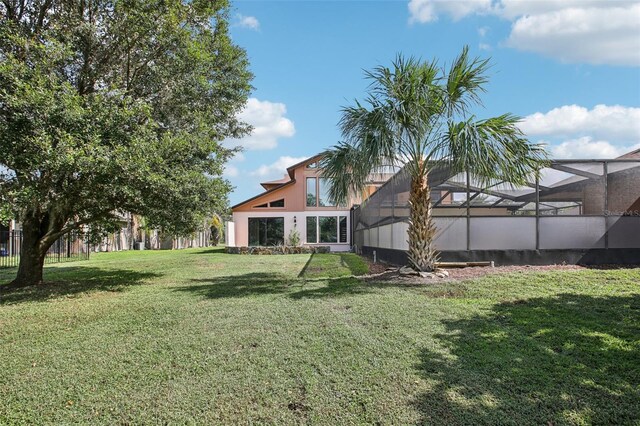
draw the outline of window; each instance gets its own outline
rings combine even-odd
[[[306,204],[309,207],[316,207],[317,203],[317,197],[316,178],[306,178],[306,190],[307,192],[306,199],[307,197]]]
[[[316,169],[318,167],[318,163],[317,162],[313,162],[308,164],[307,163],[306,168],[311,169]]]
[[[342,243],[346,243],[347,241],[347,218],[346,216],[343,216],[339,217],[339,242]]]
[[[329,200],[328,191],[329,184],[328,179],[320,178],[319,181],[319,200],[318,205],[322,207],[328,206],[332,206],[332,205]]]
[[[327,207],[332,206],[328,194],[329,183],[328,179],[311,177],[307,177],[306,180],[306,184],[307,198],[306,203],[307,207]]]
[[[306,219],[306,241],[308,244],[321,243],[348,243],[348,239],[347,216],[308,216]]]
[[[267,208],[267,203],[266,203],[259,205],[253,207],[256,208]]]
[[[317,243],[317,217],[313,216],[311,217],[307,217],[306,220],[306,242],[309,243]]]
[[[319,223],[320,243],[337,243],[337,217],[319,217]]]
[[[275,217],[273,218],[249,218],[249,246],[271,246],[280,244],[284,244],[284,217]]]
[[[285,199],[281,199],[279,200],[278,200],[270,202],[270,207],[285,207],[284,200]]]

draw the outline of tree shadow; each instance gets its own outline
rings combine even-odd
[[[297,289],[288,296],[293,299],[301,299],[308,298],[312,299],[323,298],[329,298],[362,294],[370,293],[373,289],[373,286],[365,284],[363,281],[353,277],[339,277],[335,278],[327,278],[305,279]]]
[[[304,266],[298,275],[298,278],[310,279],[321,278],[340,278],[336,274],[344,276],[345,274],[358,276],[368,273],[368,263],[358,256],[352,253],[321,253],[323,254],[312,253]]]
[[[341,260],[341,264],[350,270],[352,274],[357,275],[362,275],[368,273],[368,260],[365,260],[364,264],[362,263],[364,258],[360,258],[360,257],[351,253],[338,253]]]
[[[369,291],[366,284],[356,278],[350,277],[302,279],[278,273],[249,273],[240,275],[233,275],[192,280],[193,285],[177,287],[174,291],[189,292],[202,297],[211,299],[230,298],[283,294],[293,299],[331,297],[362,293]]]
[[[530,299],[495,305],[488,314],[444,322],[446,333],[436,336],[445,350],[424,349],[419,369],[431,388],[416,401],[425,423],[458,424],[629,424],[640,421],[640,295],[620,297],[595,297],[583,295],[563,294],[555,297]]]
[[[303,268],[300,271],[297,277],[299,278],[303,278],[309,269],[311,265],[315,255],[315,253],[312,253],[309,257]]]
[[[161,274],[131,270],[113,269],[101,269],[93,267],[77,266],[58,267],[51,271],[45,271],[46,282],[44,284],[22,288],[10,289],[3,289],[3,285],[0,285],[0,305],[8,305],[36,301],[40,302],[55,298],[75,295],[97,291],[122,291],[128,287],[142,284],[147,280],[161,276]]]
[[[192,255],[199,255],[220,254],[224,254],[225,252],[225,247],[221,246],[217,246],[215,247],[211,247],[205,250],[191,253],[188,254]]]
[[[287,292],[296,281],[289,276],[277,273],[268,273],[256,272],[237,275],[228,275],[224,276],[200,279],[191,279],[192,285],[181,286],[175,288],[175,291],[185,292],[189,292],[202,297],[211,299],[244,297],[256,295],[278,294]]]

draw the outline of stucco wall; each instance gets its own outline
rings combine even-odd
[[[350,240],[346,243],[330,244],[325,243],[309,244],[306,243],[306,216],[347,216],[347,230],[348,238],[350,238],[350,231],[351,227],[349,210],[316,211],[301,211],[295,212],[273,211],[265,211],[233,212],[233,220],[235,231],[235,246],[248,246],[248,218],[275,217],[284,217],[284,236],[286,241],[290,233],[294,228],[298,231],[303,245],[318,245],[331,247],[332,251],[350,251]]]

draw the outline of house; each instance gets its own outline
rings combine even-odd
[[[521,186],[502,181],[484,182],[471,174],[451,171],[445,164],[436,165],[428,172],[432,191],[433,217],[437,232],[434,242],[442,261],[494,261],[499,264],[600,263],[640,263],[640,149],[614,159],[553,160],[526,184]],[[326,195],[327,185],[318,166],[319,155],[287,168],[285,179],[263,183],[264,192],[233,207],[233,223],[229,224],[227,246],[263,246],[283,244],[292,232],[298,232],[304,245],[329,245],[333,251],[352,250],[397,264],[406,264],[408,244],[410,178],[402,170],[397,173],[372,176],[370,184],[364,193],[351,198],[347,206],[331,206]]]
[[[350,207],[369,196],[393,175],[386,173],[371,175],[369,184],[363,193],[350,198],[346,206],[336,206],[331,203],[327,194],[327,181],[323,178],[319,162],[323,156],[319,154],[287,168],[285,177],[278,180],[260,183],[265,191],[232,207],[233,221],[227,224],[227,246],[270,246],[288,244],[291,237],[297,233],[301,244],[307,246],[329,246],[332,251],[349,251],[351,247],[351,222]]]

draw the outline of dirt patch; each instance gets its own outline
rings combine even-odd
[[[458,281],[477,278],[492,274],[520,273],[552,271],[561,270],[559,271],[578,270],[586,269],[584,266],[574,265],[512,265],[508,266],[488,267],[449,268],[450,278]]]
[[[370,275],[363,278],[367,281],[374,282],[393,281],[397,283],[403,283],[408,285],[415,284],[454,282],[469,280],[495,274],[520,273],[529,273],[531,272],[581,270],[586,268],[584,266],[574,265],[516,265],[492,267],[476,267],[454,268],[446,268],[450,275],[445,278],[423,278],[416,276],[404,276],[399,274],[397,267],[393,267],[385,264],[377,263],[379,264],[370,264]]]
[[[368,263],[369,269],[369,274],[360,278],[370,282],[378,282],[391,281],[408,285],[421,285],[431,282],[435,283],[452,282],[459,282],[495,274],[522,273],[553,271],[565,271],[589,269],[607,270],[614,269],[619,269],[640,268],[640,264],[636,265],[597,265],[589,266],[565,264],[541,265],[512,265],[489,267],[443,268],[448,271],[449,276],[445,278],[423,278],[416,276],[404,276],[399,274],[397,266],[388,264],[382,262],[374,263],[368,258],[362,257]]]
[[[382,273],[386,270],[391,267],[391,266],[384,263],[374,263],[369,260],[370,259],[364,258],[363,259],[368,262],[369,270],[369,274],[378,274]]]

